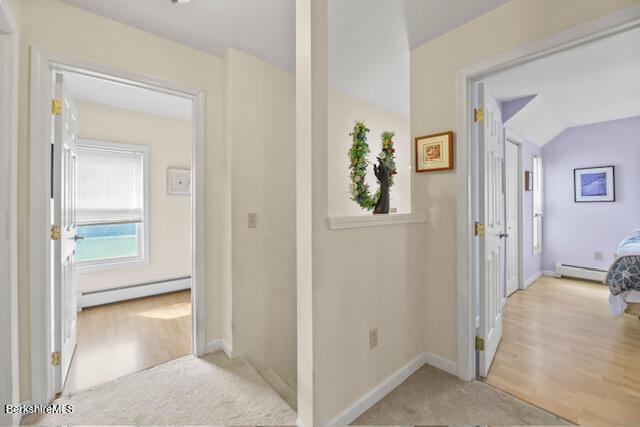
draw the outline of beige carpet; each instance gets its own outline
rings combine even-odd
[[[429,365],[425,365],[389,394],[354,421],[351,425],[510,425],[560,425],[569,423],[532,405],[526,403],[488,385],[478,381],[464,382],[454,376]]]
[[[188,356],[122,378],[118,380],[60,398],[53,403],[70,404],[74,406],[74,414],[31,416],[23,418],[23,424],[70,425],[231,425],[295,425],[296,413],[270,388],[262,377],[243,359],[229,360],[221,351],[200,359]]]

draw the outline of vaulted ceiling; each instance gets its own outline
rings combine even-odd
[[[357,97],[373,102],[390,110],[409,114],[409,50],[434,38],[506,2],[504,0],[330,0],[330,85]],[[63,0],[64,2],[211,53],[222,56],[228,48],[235,48],[249,53],[277,66],[293,71],[295,67],[295,0],[194,0],[186,4],[172,4],[170,0]]]
[[[493,96],[504,102],[527,96],[536,95],[528,104],[506,122],[505,126],[512,129],[519,135],[539,145],[544,145],[566,129],[572,127],[626,118],[640,115],[640,29],[635,29],[506,70],[491,76],[484,81]]]

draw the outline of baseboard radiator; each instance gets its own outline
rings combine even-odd
[[[79,311],[83,308],[150,296],[188,289],[191,287],[191,276],[185,276],[183,277],[173,278],[164,280],[133,284],[114,288],[82,292],[78,294],[77,307]]]
[[[604,281],[607,271],[598,268],[579,266],[557,263],[556,266],[556,274],[561,277],[569,277],[602,282]]]

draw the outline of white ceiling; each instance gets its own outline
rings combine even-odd
[[[393,111],[409,114],[409,49],[420,45],[506,2],[506,0],[330,0],[330,86]],[[295,0],[193,0],[189,4],[172,5],[170,0],[62,0],[65,2],[222,57],[228,48],[235,48],[253,55],[277,66],[293,71],[295,67]]]
[[[110,106],[185,120],[191,120],[191,103],[189,99],[148,89],[141,88],[75,73],[64,72],[64,81],[75,99],[94,102]]]
[[[503,102],[530,95],[539,95],[510,120],[505,125],[523,137],[539,145],[544,145],[567,128],[636,116],[640,116],[640,28],[630,31],[509,69],[489,77],[485,82],[491,94]]]

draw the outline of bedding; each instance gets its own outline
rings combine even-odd
[[[617,258],[608,270],[605,281],[609,288],[611,293],[609,297],[609,306],[611,314],[615,316],[622,315],[627,307],[628,303],[636,303],[640,302],[640,230],[637,230],[634,234],[623,240],[618,247],[617,254]]]

